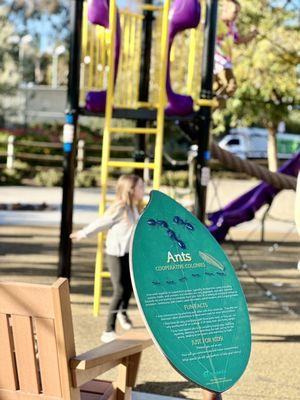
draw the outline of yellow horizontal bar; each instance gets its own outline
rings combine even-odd
[[[115,167],[124,168],[122,167],[128,168],[147,169],[154,169],[155,165],[154,163],[133,162],[119,161],[109,161],[107,165],[109,166],[107,167]]]
[[[106,271],[102,271],[101,276],[103,278],[110,278],[111,275],[110,272]]]
[[[140,108],[158,108],[159,104],[158,103],[144,102],[137,102],[137,106]]]
[[[132,13],[132,12],[126,10],[122,10],[120,13],[122,16],[122,14],[127,16],[134,17],[140,19],[144,19],[144,16],[136,13]]]
[[[216,99],[196,99],[195,102],[198,106],[204,106],[213,107],[217,107],[219,103],[218,102]]]
[[[110,132],[115,133],[120,133],[139,134],[157,134],[157,132],[158,132],[156,128],[141,128],[117,127],[111,127],[110,130]]]
[[[141,6],[142,10],[149,11],[157,11],[162,10],[163,7],[159,6],[152,5],[148,4],[145,4]]]

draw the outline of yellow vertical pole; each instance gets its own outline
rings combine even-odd
[[[197,32],[196,29],[192,29],[190,35],[190,44],[189,53],[188,66],[187,87],[187,94],[192,95],[193,86],[193,82],[195,66],[196,45],[196,36]]]
[[[85,91],[86,85],[85,81],[86,73],[86,67],[84,61],[85,58],[87,54],[88,42],[88,25],[87,8],[87,4],[88,3],[84,2],[83,7],[83,17],[82,38],[82,58],[81,65],[83,70],[81,72],[81,80],[82,78],[81,87],[82,89],[80,99],[81,97],[81,101],[84,101],[85,95],[86,89]]]
[[[87,5],[86,1],[83,5],[83,18],[82,37],[82,55],[83,57],[86,56],[87,47],[88,37],[88,28],[87,9]]]
[[[152,94],[150,90],[150,100],[154,103],[159,103],[159,88],[160,76],[162,67],[161,62],[161,42],[160,44],[162,38],[161,35],[162,30],[163,12],[160,12],[157,17],[154,23],[154,43],[153,50],[152,54],[154,55],[154,63],[153,68],[154,72],[150,78],[150,85],[152,92]]]
[[[96,54],[95,73],[95,88],[99,89],[101,87],[100,84],[100,73],[101,71],[99,69],[100,60],[101,46],[101,27],[99,26],[97,26],[96,31]]]
[[[201,75],[199,72],[202,60],[201,61],[202,48],[203,36],[202,38],[203,33],[203,29],[202,18],[199,25],[196,29],[195,32],[195,45],[194,66],[194,70],[192,83],[191,90],[189,94],[194,98],[192,99],[198,99],[200,90],[201,82]],[[197,72],[195,75],[195,69],[197,66]]]
[[[125,17],[123,12],[120,12],[120,23],[122,35],[120,54],[119,60],[118,75],[118,83],[116,88],[114,89],[116,90],[115,95],[115,106],[117,106],[122,107],[123,97],[121,92],[120,91],[127,83],[125,74],[124,61],[124,52],[123,45],[124,47],[123,38],[124,27],[125,21]]]
[[[128,99],[128,97],[130,90],[130,84],[128,84],[130,81],[130,18],[128,14],[126,12],[125,17],[125,21],[124,42],[124,48],[125,66],[126,82],[127,80],[126,89],[126,96],[124,96],[124,98],[123,102],[122,102],[126,108],[127,103],[125,99]]]
[[[135,19],[134,15],[132,15],[128,18],[130,18],[130,32],[129,36],[130,40],[129,45],[129,56],[130,62],[129,69],[131,74],[130,79],[131,84],[127,86],[129,87],[129,95],[127,100],[130,102],[126,105],[132,108],[134,92],[134,76],[136,71],[135,70],[136,61],[134,57],[135,49]]]
[[[139,99],[138,94],[139,96],[139,87],[140,77],[141,57],[141,42],[143,18],[141,19],[137,19],[136,23],[137,25],[136,32],[137,32],[136,36],[137,48],[137,52],[134,58],[135,58],[135,84],[134,103],[134,107],[136,108]]]
[[[163,141],[164,123],[164,119],[166,100],[166,86],[167,66],[168,44],[168,19],[170,4],[170,0],[165,0],[163,12],[162,30],[161,41],[160,71],[159,84],[159,106],[157,112],[157,129],[158,131],[156,139],[155,150],[155,165],[153,183],[153,188],[158,189],[160,185],[160,181],[162,165]]]
[[[102,193],[99,206],[99,216],[103,215],[106,203],[107,187],[108,165],[110,149],[110,133],[112,114],[114,94],[114,80],[115,58],[116,23],[116,7],[115,0],[110,0],[109,17],[109,30],[110,34],[109,57],[108,63],[109,67],[107,92],[104,129],[103,136],[102,161],[101,168],[101,183]],[[102,233],[98,235],[98,244],[95,269],[94,294],[94,316],[99,315],[100,299],[102,288],[103,253],[103,235]]]
[[[105,33],[105,29],[103,26],[100,32],[100,60],[101,68],[100,72],[99,79],[100,88],[103,89],[104,87],[104,71],[106,60],[106,50]]]
[[[93,87],[94,75],[94,67],[95,41],[95,26],[91,26],[90,28],[89,43],[89,54],[90,60],[88,66],[88,88],[90,91]]]

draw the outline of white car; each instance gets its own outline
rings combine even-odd
[[[267,158],[268,134],[267,129],[257,128],[235,128],[219,142],[219,146],[224,149],[233,153],[242,159],[251,158]],[[300,150],[300,135],[285,133],[277,133],[277,137],[278,157],[281,159],[289,159]]]

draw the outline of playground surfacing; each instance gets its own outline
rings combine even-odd
[[[246,295],[251,317],[253,346],[249,365],[244,375],[237,385],[222,396],[226,400],[271,399],[290,400],[299,398],[300,388],[299,378],[300,372],[300,291],[299,276],[300,272],[296,268],[299,257],[299,243],[290,241],[274,247],[272,242],[261,244],[256,242],[238,243],[238,254],[231,243],[225,243],[224,248],[237,270]],[[0,228],[0,279],[29,282],[52,283],[56,278],[58,235],[58,227],[2,226]],[[92,238],[75,246],[73,253],[72,305],[77,351],[81,352],[99,344],[100,333],[104,327],[106,313],[110,298],[111,290],[109,282],[105,279],[104,294],[100,317],[96,318],[92,316],[94,257],[96,239]],[[193,384],[185,381],[153,346],[144,353],[136,390],[155,394],[193,399],[201,399],[201,391]],[[137,329],[143,325],[142,321],[134,301],[132,301],[130,314]],[[241,259],[247,265],[241,268]]]

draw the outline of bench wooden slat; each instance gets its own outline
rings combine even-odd
[[[96,393],[84,392],[80,392],[80,399],[83,400],[100,400],[100,396],[102,396]],[[101,399],[102,400],[102,397]]]
[[[0,388],[5,389],[12,390],[16,390],[17,386],[16,373],[16,367],[13,352],[13,344],[10,332],[8,315],[4,314],[0,314]]]
[[[62,397],[66,400],[80,400],[80,393],[79,389],[72,387],[72,378],[69,366],[69,361],[76,354],[75,349],[73,326],[69,290],[69,285],[67,279],[61,278],[51,286],[53,299],[54,313],[55,317],[54,322],[56,337],[58,352],[58,359],[62,392]]]
[[[30,317],[16,315],[12,315],[13,337],[14,341],[17,367],[20,390],[26,392],[38,394],[39,392],[38,377],[36,361],[32,326]]]
[[[110,381],[98,380],[94,379],[85,384],[80,387],[80,390],[86,392],[99,393],[103,393],[110,387],[112,387],[112,383]]]
[[[113,394],[114,388],[112,383],[107,381],[93,380],[83,385],[80,389],[80,396],[81,400],[99,400],[101,397],[101,400],[107,400]]]
[[[62,399],[48,396],[42,396],[41,398],[41,394],[25,393],[26,392],[17,391],[13,391],[0,389],[0,399],[3,400],[60,400]]]
[[[32,290],[32,285],[24,283],[0,282],[0,313],[7,314],[42,317],[49,318],[53,318],[54,314],[52,297],[51,288],[46,286],[39,285],[35,285],[34,294]]]
[[[57,346],[55,336],[54,322],[52,319],[40,318],[35,318],[34,321],[36,329],[40,369],[41,378],[42,386],[42,390],[43,394],[50,396],[60,397],[62,396],[60,380],[59,374],[59,370],[57,350]]]

